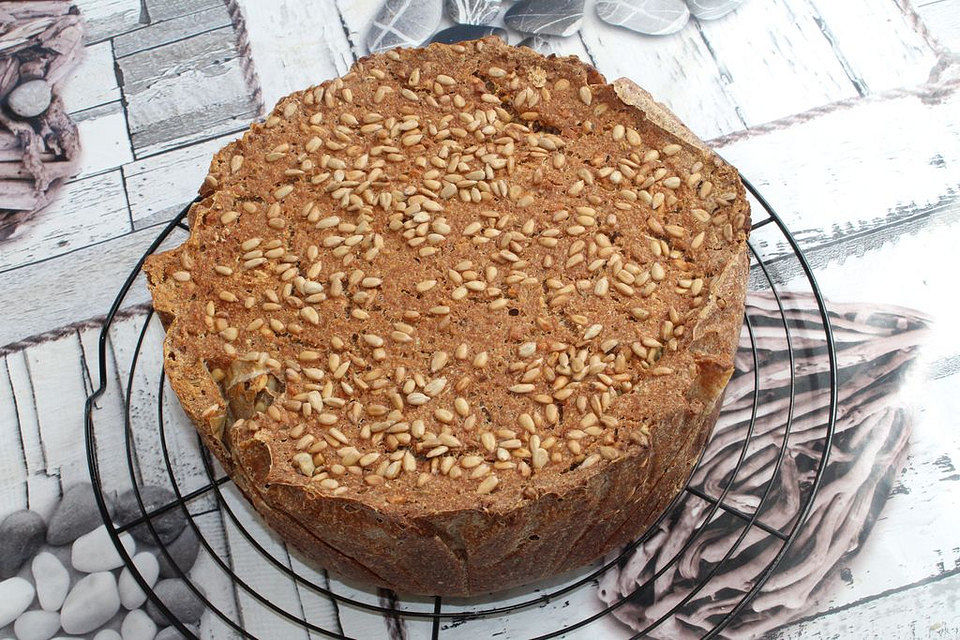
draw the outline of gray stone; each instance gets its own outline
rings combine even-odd
[[[15,575],[26,560],[35,554],[42,544],[46,531],[46,526],[43,519],[38,513],[28,510],[20,510],[10,514],[0,524],[0,579],[5,579]]]
[[[52,92],[48,83],[42,79],[36,79],[22,83],[12,90],[7,97],[7,104],[11,111],[22,118],[29,118],[41,115],[48,109],[52,99]]]
[[[70,576],[68,571],[57,557],[51,553],[46,551],[38,554],[32,562],[31,569],[36,587],[37,597],[42,608],[47,611],[59,611],[69,590],[70,582]]]
[[[160,630],[155,639],[156,640],[181,640],[186,638],[175,626],[169,626]],[[187,627],[195,636],[199,636],[199,629],[194,625],[186,625]]]
[[[56,546],[70,543],[80,536],[91,531],[104,522],[96,502],[92,486],[88,483],[78,483],[66,489],[62,499],[50,517],[47,530],[47,543]],[[108,512],[113,515],[113,500],[108,496],[104,496]]]
[[[0,582],[0,628],[4,627],[18,618],[32,604],[35,594],[35,589],[29,581],[19,577],[14,577]]]
[[[367,34],[366,41],[369,52],[373,53],[388,50],[399,46],[416,47],[433,33],[440,22],[442,11],[442,0],[421,0],[413,2],[409,0],[386,0],[376,15]]]
[[[504,29],[490,26],[464,25],[456,25],[439,31],[430,38],[429,43],[437,42],[447,44],[451,44],[464,41],[477,39],[492,35],[498,36],[505,41],[507,40],[507,33]]]
[[[19,616],[14,625],[14,632],[18,640],[50,640],[60,629],[60,615],[56,612],[36,610],[26,612]]]
[[[101,526],[75,540],[71,550],[71,564],[78,571],[86,573],[93,573],[111,570],[123,566],[124,561],[117,549],[105,525]],[[136,544],[129,533],[121,533],[118,538],[129,556],[135,553]]]
[[[501,0],[445,0],[444,4],[447,15],[455,22],[460,24],[483,25],[490,23],[498,14],[501,4]]]
[[[517,46],[522,46],[527,47],[544,55],[549,55],[558,52],[555,38],[548,36],[536,35],[532,35],[519,42]]]
[[[733,11],[741,5],[744,0],[686,0],[688,6],[693,16],[700,20],[714,20],[722,17]]]
[[[185,623],[193,623],[198,622],[205,608],[204,603],[183,580],[175,579],[166,579],[159,582],[154,588],[154,592],[178,620]],[[147,612],[157,624],[168,624],[169,622],[163,613],[152,600],[147,602]]]
[[[64,631],[70,634],[86,634],[98,628],[111,619],[121,607],[116,581],[111,572],[99,572],[85,576],[74,585],[67,597],[61,610],[61,625]]]
[[[521,0],[508,10],[504,16],[506,26],[522,33],[552,35],[563,37],[569,36],[578,31],[582,23],[584,0]]]
[[[598,17],[610,24],[623,27],[647,35],[665,35],[677,32],[689,21],[690,12],[686,4],[681,0],[597,0],[596,9]]]
[[[163,487],[154,485],[146,485],[140,488],[140,498],[143,503],[141,507],[133,490],[128,491],[118,497],[116,509],[116,521],[122,525],[142,518],[145,512],[150,512],[168,505],[176,500],[175,493]],[[186,525],[186,521],[182,508],[177,506],[153,517],[150,521],[157,535],[164,544],[177,537]],[[153,545],[158,543],[146,522],[132,528],[130,532],[137,541]]]
[[[125,567],[119,577],[118,586],[121,603],[127,610],[139,608],[146,601],[147,596],[133,576],[129,567]],[[156,558],[151,552],[141,552],[132,558],[134,565],[149,587],[153,587],[157,580],[160,572],[160,567]]]
[[[162,550],[157,550],[161,577],[168,578],[179,577],[176,567],[185,573],[188,573],[196,561],[199,551],[200,543],[192,527],[187,527],[174,541],[167,545],[166,549],[174,562],[169,561]]]
[[[129,612],[125,617],[121,626],[121,632],[122,640],[154,640],[157,632],[157,625],[143,609],[136,609]]]

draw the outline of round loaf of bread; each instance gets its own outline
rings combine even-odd
[[[586,564],[644,532],[682,487],[716,419],[741,328],[747,271],[748,207],[739,175],[637,86],[622,80],[612,84],[576,58],[548,57],[492,39],[393,51],[359,60],[345,76],[283,98],[268,117],[216,154],[190,217],[190,237],[180,248],[150,257],[145,266],[156,309],[167,327],[164,370],[203,440],[265,520],[304,554],[341,576],[415,594],[472,595],[531,582]]]

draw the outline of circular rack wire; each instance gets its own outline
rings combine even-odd
[[[107,314],[98,342],[98,385],[86,400],[84,425],[89,469],[99,508],[115,545],[134,578],[152,602],[185,637],[197,637],[191,629],[177,619],[140,573],[121,542],[120,534],[145,524],[161,555],[212,615],[239,637],[254,638],[237,615],[223,610],[173,560],[169,547],[162,542],[153,522],[157,516],[179,508],[213,566],[225,574],[236,593],[318,637],[351,638],[340,629],[307,620],[302,610],[291,611],[261,593],[222,556],[188,507],[199,500],[213,500],[214,508],[273,569],[302,588],[327,598],[337,607],[347,607],[400,620],[427,623],[432,638],[441,638],[444,622],[451,626],[480,618],[501,617],[509,632],[510,616],[557,601],[623,563],[638,546],[648,541],[666,516],[683,505],[681,497],[689,493],[708,503],[709,509],[680,548],[649,578],[625,596],[581,618],[554,628],[555,620],[543,615],[533,640],[551,639],[587,626],[624,605],[640,599],[640,593],[678,562],[718,512],[730,514],[742,524],[740,533],[720,561],[698,576],[688,593],[659,618],[631,636],[640,639],[659,627],[691,601],[741,546],[751,529],[773,537],[778,547],[771,560],[757,571],[751,587],[702,638],[716,637],[758,593],[791,547],[812,507],[829,456],[837,413],[838,401],[836,351],[828,313],[808,260],[774,209],[749,181],[742,179],[749,192],[767,215],[751,225],[753,230],[769,225],[778,231],[812,293],[823,326],[829,397],[817,459],[812,478],[786,531],[767,525],[760,518],[788,446],[797,398],[794,343],[777,280],[751,240],[750,249],[753,278],[773,294],[788,349],[790,386],[782,439],[770,476],[751,514],[724,502],[745,460],[763,399],[760,387],[757,346],[751,317],[744,315],[753,369],[751,413],[735,466],[716,497],[688,484],[644,535],[601,564],[560,585],[530,585],[519,595],[500,602],[459,600],[452,607],[441,598],[404,600],[389,592],[386,599],[372,591],[364,599],[356,589],[339,589],[293,568],[268,550],[262,533],[250,529],[225,495],[225,486],[229,481],[196,437],[204,482],[192,488],[180,478],[174,462],[164,415],[165,382],[163,370],[137,373],[145,337],[157,320],[152,309],[147,312],[125,367],[127,376],[109,370],[110,333],[147,256],[156,251],[172,234],[190,230],[185,222],[189,204],[159,234],[129,274]],[[166,504],[148,506],[140,488],[136,440],[149,439],[176,499]],[[135,375],[157,376],[155,431],[133,424],[132,412],[150,409],[137,406],[133,391]],[[122,487],[112,486],[121,466],[142,514],[132,521],[119,524],[112,520],[107,497]],[[122,425],[110,424],[106,416],[98,422],[98,401],[113,384],[122,402]],[[123,458],[104,460],[97,453],[106,429],[122,429]],[[118,466],[107,472],[104,463]],[[699,461],[690,477],[696,476]]]

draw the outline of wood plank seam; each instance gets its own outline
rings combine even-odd
[[[235,42],[241,59],[240,64],[245,82],[252,92],[252,98],[258,115],[263,115],[265,111],[261,87],[261,83],[254,64],[247,33],[246,22],[243,12],[236,0],[224,0],[234,26]]]
[[[20,460],[23,471],[24,482],[23,483],[23,489],[25,497],[24,502],[29,509],[30,501],[29,489],[26,480],[28,473],[28,462],[26,458],[26,449],[23,437],[22,422],[20,418],[20,408],[13,384],[8,360],[4,356],[3,364],[6,374],[6,381],[9,388],[9,392],[13,405],[13,414],[15,418],[19,445]]]
[[[839,48],[838,41],[832,30],[815,6],[808,0],[806,0],[812,14],[815,23],[824,37],[830,45],[832,51],[839,62],[845,73],[860,97],[865,96],[869,91],[866,81],[855,72],[847,58]]]

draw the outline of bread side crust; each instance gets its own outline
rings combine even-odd
[[[342,576],[414,594],[470,595],[498,590],[544,578],[580,566],[637,537],[651,524],[682,487],[715,422],[725,386],[731,375],[742,319],[748,264],[745,242],[711,284],[710,299],[691,328],[693,340],[689,347],[698,367],[694,381],[686,394],[687,405],[651,427],[651,445],[599,468],[581,471],[529,498],[510,504],[465,509],[412,511],[396,505],[378,508],[352,498],[326,496],[301,483],[285,481],[276,466],[269,443],[246,422],[232,422],[223,393],[191,346],[183,324],[177,316],[176,291],[162,278],[168,261],[177,259],[176,251],[153,256],[145,266],[157,310],[169,328],[164,345],[165,369],[172,385],[203,440],[268,523],[307,556]],[[628,79],[613,82],[617,95],[681,144],[696,149],[702,160],[736,173],[691,133],[675,116]],[[745,212],[748,208],[742,184],[735,180],[738,190],[735,205]],[[213,165],[232,155],[233,142],[218,154]]]

